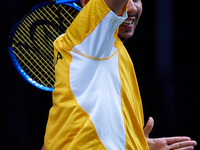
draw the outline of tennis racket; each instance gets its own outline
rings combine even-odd
[[[33,7],[29,13],[22,18],[19,22],[15,23],[10,32],[8,42],[8,48],[11,59],[16,69],[23,78],[31,84],[36,87],[43,90],[53,92],[55,79],[54,78],[54,66],[53,62],[54,54],[53,42],[59,35],[63,34],[73,21],[81,9],[75,2],[79,2],[81,0],[57,0],[55,1],[46,1],[37,5]]]

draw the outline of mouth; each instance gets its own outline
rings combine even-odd
[[[121,25],[121,27],[126,28],[132,28],[134,26],[135,22],[137,19],[136,18],[138,17],[134,16],[129,16]]]
[[[128,26],[133,24],[134,22],[134,20],[127,20],[129,19],[126,20],[121,24],[124,25]]]

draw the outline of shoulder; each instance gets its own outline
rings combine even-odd
[[[127,16],[120,17],[113,12],[109,7],[104,0],[90,0],[84,7],[77,16],[73,22],[70,26],[66,31],[64,36],[63,37],[63,42],[65,42],[65,49],[71,50],[69,49],[71,49],[75,46],[83,42],[86,38],[87,37],[93,33],[94,36],[90,36],[93,37],[90,39],[94,39],[98,41],[98,36],[99,38],[101,34],[106,36],[100,38],[108,38],[113,36],[116,30],[119,26],[126,18]]]

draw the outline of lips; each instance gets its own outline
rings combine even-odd
[[[125,20],[123,23],[123,25],[129,25],[133,24],[134,20]]]
[[[129,16],[121,25],[121,27],[126,28],[132,28],[134,25],[136,18],[136,16]]]

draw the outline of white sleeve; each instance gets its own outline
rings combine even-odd
[[[79,44],[72,48],[74,49],[74,50],[86,55],[91,56],[89,57],[102,58],[108,57],[111,55],[117,50],[112,48],[114,47],[113,46],[115,41],[115,37],[113,36],[118,27],[122,24],[127,17],[127,12],[125,11],[121,17],[116,15],[111,9],[110,12],[105,16],[91,33]]]

